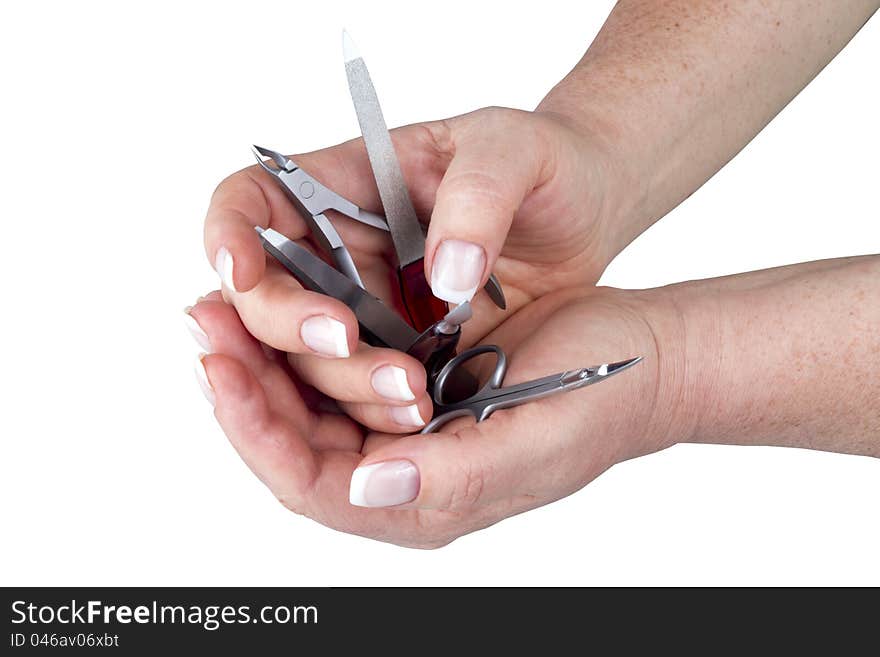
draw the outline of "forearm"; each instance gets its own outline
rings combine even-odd
[[[614,9],[598,36],[577,66],[543,101],[538,110],[555,112],[593,133],[603,133],[619,183],[607,239],[610,257],[684,199],[732,158],[837,54],[880,5],[879,0],[820,0],[792,2],[783,0],[745,0],[723,3],[712,0],[621,0]]]
[[[682,385],[677,398],[682,400],[678,429],[686,441],[791,446],[880,456],[880,255],[855,258],[825,261],[673,286],[657,291],[667,318],[682,346],[676,357]]]

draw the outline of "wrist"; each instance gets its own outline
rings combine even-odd
[[[613,463],[659,451],[677,443],[692,441],[701,410],[701,402],[706,399],[702,386],[712,386],[692,376],[692,352],[699,350],[691,334],[690,320],[677,301],[664,289],[636,291],[599,287],[585,291],[581,299],[570,299],[567,303],[580,305],[577,315],[584,328],[579,331],[584,346],[583,361],[598,362],[602,358],[617,360],[641,355],[642,361],[622,375],[617,386],[599,386],[591,393],[591,404],[582,408],[584,416],[578,421],[592,433],[598,432],[606,437],[606,445],[614,454]]]
[[[656,361],[652,377],[655,388],[653,395],[652,412],[647,424],[659,450],[681,442],[697,442],[705,429],[706,420],[718,403],[719,362],[717,355],[721,347],[717,323],[719,315],[710,308],[718,302],[711,296],[699,300],[688,286],[679,285],[634,292],[653,343]]]
[[[586,165],[597,168],[602,202],[597,210],[601,255],[605,266],[652,222],[646,220],[647,194],[643,182],[648,178],[638,169],[644,158],[637,150],[639,140],[627,138],[625,129],[613,115],[592,103],[579,91],[577,86],[563,80],[541,102],[534,112],[551,118],[571,133],[580,158]]]

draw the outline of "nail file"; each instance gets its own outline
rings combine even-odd
[[[350,91],[372,169],[384,210],[398,261],[397,275],[404,307],[411,325],[419,332],[424,331],[445,315],[448,309],[444,301],[435,297],[426,280],[424,267],[425,237],[408,192],[377,96],[364,61],[347,33],[343,31],[343,44],[346,73]]]
[[[343,32],[343,46],[346,72],[350,92],[394,245],[400,268],[424,258],[425,238],[406,186],[387,126],[383,116],[377,95],[364,61],[347,32]]]

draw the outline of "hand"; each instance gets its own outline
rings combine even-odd
[[[552,292],[596,282],[611,255],[604,244],[606,218],[615,206],[610,196],[613,161],[598,138],[573,129],[558,115],[491,108],[448,120],[405,127],[392,133],[417,213],[430,221],[426,249],[426,274],[436,294],[455,303],[470,297],[494,271],[502,282],[509,304],[506,313],[496,309],[482,292],[476,295],[474,319],[466,324],[462,346],[474,344],[522,307]],[[358,325],[351,311],[337,300],[303,290],[287,272],[266,259],[252,226],[270,226],[291,238],[307,240],[307,227],[269,175],[254,166],[233,175],[218,187],[209,209],[205,232],[206,251],[224,282],[223,296],[235,306],[247,330],[265,344],[290,354],[290,364],[300,379],[341,403],[342,409],[373,429],[391,432],[411,432],[431,416],[431,403],[424,391],[424,372],[417,361],[392,351],[358,344]],[[325,184],[370,211],[381,210],[362,140],[294,158]],[[391,246],[387,235],[342,217],[332,217],[357,264],[369,291],[397,307]],[[334,360],[348,358],[344,367]]]
[[[407,546],[436,547],[509,516],[550,502],[576,491],[616,462],[665,447],[675,433],[666,417],[655,418],[656,409],[670,407],[657,397],[659,367],[675,355],[657,353],[657,344],[672,345],[672,341],[654,339],[662,324],[643,293],[588,287],[545,295],[497,327],[486,339],[503,347],[510,359],[506,385],[563,370],[642,354],[646,359],[636,367],[602,383],[495,413],[487,421],[456,420],[437,434],[399,438],[380,433],[367,433],[348,416],[325,411],[304,396],[283,359],[273,361],[243,326],[234,310],[215,291],[190,310],[202,342],[212,353],[200,359],[197,370],[223,430],[247,464],[285,506],[333,528]]]

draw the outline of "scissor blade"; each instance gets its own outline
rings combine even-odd
[[[640,356],[626,360],[577,370],[568,371],[562,374],[560,381],[565,387],[577,388],[592,384],[621,372],[631,367],[641,361],[643,357]]]
[[[607,377],[620,372],[636,364],[642,360],[642,356],[638,356],[630,359],[609,364],[603,366],[604,368],[604,374],[600,374]]]
[[[280,153],[257,145],[252,145],[251,149],[258,163],[265,169],[271,173],[278,173],[265,164],[263,157],[269,158],[281,170],[292,171],[295,166],[291,161]]]
[[[345,303],[355,314],[362,328],[384,345],[405,352],[415,343],[419,335],[395,313],[347,277],[301,246],[274,230],[256,227],[265,250],[273,256],[309,290],[331,296]]]
[[[558,391],[573,390],[597,383],[625,370],[643,360],[640,356],[626,360],[585,368],[565,371],[510,386],[505,386],[496,390],[487,390],[484,396],[512,396],[525,395],[525,398],[539,398]],[[482,392],[473,399],[482,398]]]
[[[506,309],[506,301],[503,290],[498,280],[494,274],[491,273],[484,288],[490,298],[496,306],[503,310]]]
[[[425,238],[402,174],[397,156],[369,73],[364,61],[347,32],[343,32],[343,44],[346,73],[350,91],[367,152],[377,186],[400,267],[404,267],[423,258],[425,251]]]

